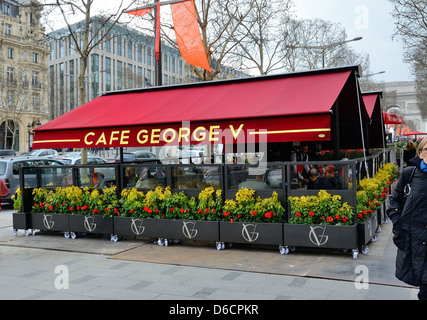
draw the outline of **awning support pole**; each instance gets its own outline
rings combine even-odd
[[[370,179],[366,156],[365,144],[364,137],[364,131],[362,117],[361,110],[360,95],[357,77],[357,75],[355,72],[355,81],[357,97],[359,113],[359,117],[361,134],[362,142],[363,154],[364,164],[367,175],[368,180]]]

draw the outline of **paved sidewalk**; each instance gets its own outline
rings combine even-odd
[[[15,237],[12,228],[12,210],[3,209],[0,213],[0,299],[25,299],[34,300],[57,299],[87,300],[95,299],[194,300],[286,300],[290,299],[305,300],[331,300],[338,299],[361,300],[416,300],[418,290],[405,285],[394,278],[394,267],[395,249],[391,241],[391,225],[384,225],[377,242],[369,245],[369,253],[353,260],[351,254],[334,251],[304,250],[298,248],[296,252],[280,256],[278,248],[262,247],[234,246],[228,250],[216,251],[214,244],[184,243],[162,248],[146,238],[112,242],[106,237],[89,236],[75,239],[66,239],[60,234],[41,234],[26,237],[21,230]]]

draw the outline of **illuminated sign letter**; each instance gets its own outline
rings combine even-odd
[[[112,131],[111,133],[110,140],[109,144],[112,144],[113,141],[117,141],[120,139],[117,137],[115,137],[115,135],[120,133],[120,131]]]
[[[148,140],[148,134],[147,136],[148,131],[144,129],[142,130],[140,130],[137,135],[137,139],[138,143],[143,144],[145,144]],[[141,133],[142,135],[142,140],[141,137]]]
[[[159,142],[160,133],[161,129],[152,129],[151,134],[151,138],[150,142],[153,144],[158,144]]]
[[[215,129],[219,129],[221,127],[218,125],[214,126],[212,126],[210,127],[209,136],[209,141],[219,141],[219,138],[217,137],[213,137],[219,134],[219,132],[218,131],[214,131]]]
[[[206,134],[205,130],[207,130],[202,126],[200,127],[198,127],[194,130],[193,135],[193,139],[200,142],[201,141],[202,141],[206,138]],[[197,136],[197,132],[199,131],[203,131],[200,134],[200,136]]]
[[[125,130],[121,132],[120,144],[127,144],[130,142],[126,140],[130,139],[129,138],[129,135],[125,135],[125,134],[129,134],[130,132],[130,130]]]
[[[84,139],[84,141],[86,145],[90,145],[93,144],[93,141],[89,141],[87,140],[88,136],[94,136],[95,134],[94,132],[91,132],[87,133]]]
[[[106,145],[107,143],[105,135],[105,132],[102,132],[102,133],[95,144],[96,145],[100,144],[101,143]]]

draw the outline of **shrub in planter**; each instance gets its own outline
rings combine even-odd
[[[250,190],[242,187],[236,194],[235,199],[226,199],[223,208],[222,221],[237,222],[250,222],[273,223],[279,223],[283,222],[285,209],[283,207],[276,192],[273,192],[271,197],[262,199],[259,197],[255,197],[255,190]]]
[[[34,202],[32,209],[32,213],[44,212],[48,213],[67,214],[97,215],[101,215],[105,217],[111,217],[118,213],[119,203],[115,186],[108,188],[104,188],[101,192],[97,189],[91,190],[86,186],[83,190],[78,187],[73,186],[64,188],[59,187],[52,190],[41,188],[36,188],[33,190]]]
[[[320,190],[317,196],[288,197],[291,205],[291,216],[288,223],[295,224],[314,224],[337,225],[351,225],[353,222],[354,209],[346,202],[342,203],[340,195],[335,195],[333,196],[324,190]]]

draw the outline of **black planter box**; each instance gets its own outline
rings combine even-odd
[[[365,245],[373,239],[375,235],[378,225],[378,216],[377,214],[373,214],[368,220],[364,222],[358,223],[358,231],[359,245]]]
[[[114,217],[114,234],[119,236],[123,235],[130,236],[139,236],[157,238],[164,238],[178,240],[218,241],[219,237],[219,226],[217,221],[184,220],[153,219],[147,218]]]
[[[113,218],[104,218],[103,216],[89,215],[68,215],[69,219],[69,232],[77,232],[94,233],[105,234],[109,235],[113,234]]]
[[[386,205],[384,201],[381,205],[376,208],[377,217],[378,223],[378,225],[382,225],[386,220]]]
[[[69,230],[68,219],[68,215],[63,214],[49,213],[28,213],[30,219],[31,229],[45,230],[50,231],[62,231],[66,232]]]
[[[284,225],[283,223],[284,245],[287,246],[314,247],[340,249],[357,249],[358,245],[357,238],[358,240],[357,225],[346,226],[338,225],[313,225],[291,224],[286,223]]]
[[[269,245],[277,245],[281,246],[283,243],[283,223],[266,223],[244,222],[219,222],[220,236],[220,241],[223,242],[239,243]]]
[[[16,212],[12,214],[13,222],[13,229],[16,230],[20,230],[18,229],[24,230],[31,229],[29,218],[29,215],[26,213],[22,213]]]

